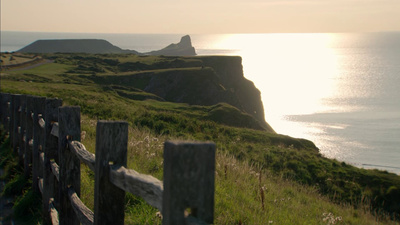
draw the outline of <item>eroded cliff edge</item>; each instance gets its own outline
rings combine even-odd
[[[147,93],[152,93],[144,98],[151,99],[196,105],[209,106],[216,105],[213,109],[212,116],[216,117],[218,121],[223,121],[227,124],[236,126],[267,130],[267,131],[274,132],[273,130],[264,119],[264,110],[260,91],[255,87],[254,83],[244,77],[242,65],[242,58],[238,56],[208,56],[186,57],[175,57],[161,56],[157,59],[157,63],[148,64],[139,61],[133,62],[127,62],[118,64],[119,72],[124,74],[117,74],[101,76],[93,76],[89,77],[95,82],[105,85],[115,84],[114,85],[127,87],[139,89]],[[240,116],[241,120],[234,120]],[[235,114],[239,116],[231,118]],[[228,105],[234,106],[231,109]]]

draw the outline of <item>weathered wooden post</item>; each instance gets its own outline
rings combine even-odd
[[[21,95],[20,100],[20,110],[19,108],[20,116],[20,121],[19,138],[18,143],[19,141],[19,156],[20,164],[23,165],[24,165],[25,149],[25,139],[26,121],[26,95]]]
[[[56,159],[58,155],[58,138],[52,134],[53,124],[58,121],[58,109],[62,104],[62,99],[45,99],[45,112],[44,119],[45,123],[44,134],[44,144],[43,148],[44,154],[43,177],[43,190],[42,197],[43,209],[46,214],[46,219],[50,219],[48,213],[49,205],[49,199],[55,197],[58,189],[58,185],[52,172],[50,162],[51,159]]]
[[[6,106],[4,95],[5,95],[4,93],[0,93],[0,118],[1,126],[2,124],[4,129],[5,114],[5,110],[6,110],[5,106]]]
[[[11,133],[10,132],[10,107],[11,95],[7,93],[3,93],[2,96],[2,107],[1,105],[2,111],[2,121],[5,132]]]
[[[19,112],[20,106],[20,101],[21,95],[13,95],[12,98],[12,118],[11,123],[13,124],[12,136],[12,140],[11,138],[14,153],[17,154],[19,154],[18,153],[19,145],[18,147],[19,142],[19,138],[20,120],[20,110]]]
[[[24,165],[25,177],[29,179],[31,172],[30,164],[32,163],[32,148],[30,145],[30,143],[33,137],[33,114],[32,116],[33,110],[33,96],[27,96],[26,99],[26,116],[25,125],[26,130],[25,133],[25,145],[24,147],[25,151],[24,155],[25,155],[24,161]]]
[[[60,107],[59,110],[59,143],[59,166],[60,170],[59,193],[59,200],[60,204],[59,215],[59,219],[60,225],[80,224],[79,220],[73,209],[69,199],[68,198],[68,188],[70,187],[74,189],[79,198],[81,189],[80,180],[81,175],[80,170],[80,159],[72,153],[68,148],[68,141],[80,141],[81,137],[80,111],[80,107]]]
[[[214,213],[214,193],[215,171],[215,143],[169,142],[166,142],[164,146],[164,186],[162,212],[164,225],[185,224],[184,210],[190,209],[192,217],[196,218],[210,224],[213,223]]]
[[[13,145],[14,129],[14,101],[15,97],[14,94],[11,94],[10,97],[9,114],[10,112],[9,129],[9,137],[11,146]]]
[[[10,112],[9,129],[9,135],[10,143],[12,146],[13,142],[13,133],[14,121],[13,123],[14,115],[13,107],[14,105],[14,95],[11,94],[10,97],[9,114]]]
[[[35,192],[39,192],[38,182],[39,176],[42,176],[42,169],[43,165],[41,165],[39,157],[39,152],[40,146],[44,146],[44,128],[41,127],[39,123],[39,116],[43,115],[45,111],[45,102],[46,98],[44,97],[34,97],[33,100],[33,136],[32,159],[32,187]]]
[[[109,180],[110,165],[118,165],[126,167],[127,161],[128,126],[128,123],[124,122],[116,122],[98,121],[96,131],[97,132],[96,136],[95,173],[95,197],[94,201],[95,207],[94,225],[105,224],[112,224],[117,225],[124,224],[124,204],[125,192],[111,183]]]
[[[4,93],[0,93],[0,119],[2,126],[3,124],[4,131],[5,129],[5,124],[7,105],[6,96],[5,98],[6,94]]]
[[[4,121],[3,123],[4,119],[4,110],[3,97],[3,93],[0,93],[0,120],[2,125],[4,126]]]

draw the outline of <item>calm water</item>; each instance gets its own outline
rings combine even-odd
[[[388,170],[400,174],[400,33],[379,33],[351,34],[242,34],[210,35],[191,35],[193,44],[199,55],[242,55],[245,76],[254,82],[261,92],[267,120],[277,132],[312,140],[325,156],[366,168],[376,168]],[[177,43],[182,35],[172,34],[167,35],[163,34],[90,34],[6,32],[2,31],[1,36],[1,51],[15,51],[38,39],[71,38],[96,38],[105,39],[124,49],[132,49],[142,52],[160,49],[171,43]]]

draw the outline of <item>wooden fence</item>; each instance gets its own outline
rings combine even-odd
[[[32,177],[32,190],[42,193],[43,210],[44,220],[56,224],[124,224],[124,202],[125,192],[129,192],[142,198],[149,204],[160,210],[163,217],[162,224],[213,224],[214,211],[215,143],[164,142],[164,178],[163,182],[149,175],[145,175],[127,168],[128,123],[120,121],[98,121],[96,131],[96,154],[89,153],[80,142],[81,133],[80,120],[80,107],[62,106],[62,100],[42,97],[1,93],[1,124],[9,135],[13,150],[18,156],[27,178]],[[94,212],[85,206],[80,199],[80,168],[81,162],[86,164],[95,173]],[[191,213],[188,217],[184,212],[189,209]]]

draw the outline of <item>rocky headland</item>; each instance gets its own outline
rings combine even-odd
[[[156,51],[152,51],[144,54],[149,55],[156,55],[175,56],[192,56],[196,55],[196,53],[195,49],[192,45],[190,35],[186,35],[181,38],[181,39],[179,43],[175,44],[171,44],[168,46],[160,50]]]
[[[225,122],[235,126],[245,127],[249,127],[273,132],[273,129],[265,122],[264,115],[264,110],[261,98],[260,91],[255,87],[254,83],[244,77],[242,65],[242,58],[238,56],[202,56],[190,57],[158,56],[157,63],[147,64],[141,61],[117,63],[119,62],[113,62],[118,73],[114,74],[94,75],[86,77],[99,85],[109,85],[119,93],[124,96],[139,100],[150,99],[188,104],[193,105],[209,106],[216,105],[212,112],[214,117],[219,117],[219,120],[224,119],[224,113],[234,115],[243,119],[241,121],[226,117]],[[133,94],[136,90],[141,90],[152,95],[141,95]],[[145,61],[147,57],[137,57]],[[103,61],[106,68],[108,61]],[[84,61],[81,57],[79,60]]]
[[[192,45],[191,40],[189,35],[187,35],[182,37],[180,42],[176,44],[171,44],[164,48],[160,50],[143,53],[133,50],[122,49],[116,46],[105,40],[99,39],[62,39],[42,40],[38,40],[17,51],[21,53],[77,53],[100,54],[107,54],[111,53],[116,54],[127,53],[141,55],[155,55],[178,56],[192,56],[196,55],[195,49]]]
[[[21,53],[84,53],[88,54],[127,53],[138,55],[135,60],[127,61],[121,61],[113,59],[103,59],[101,55],[97,60],[91,56],[71,55],[68,60],[72,60],[71,64],[77,65],[75,69],[70,70],[69,73],[90,74],[87,78],[96,83],[110,86],[122,95],[129,96],[138,100],[151,99],[195,105],[208,106],[216,105],[210,115],[212,120],[224,121],[225,124],[271,131],[274,131],[266,122],[264,118],[264,110],[260,93],[253,83],[244,77],[242,65],[242,58],[237,56],[192,56],[196,55],[195,49],[192,45],[190,35],[182,36],[179,43],[169,45],[161,50],[143,53],[132,50],[123,50],[104,40],[86,39],[77,40],[73,39],[65,40],[39,40],[17,51]],[[145,57],[154,57],[158,57],[152,64],[147,62]],[[148,94],[136,94],[137,89]],[[108,69],[115,73],[107,73]],[[56,63],[58,56],[53,58]]]

